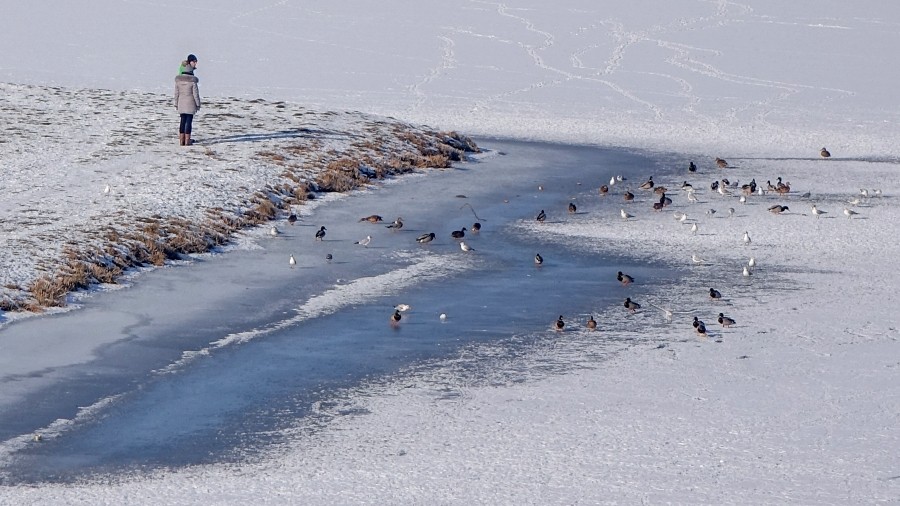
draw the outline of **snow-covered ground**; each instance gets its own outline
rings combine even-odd
[[[471,383],[452,364],[351,390],[322,430],[309,431],[301,422],[286,443],[260,462],[181,469],[114,482],[3,488],[0,501],[11,503],[342,503],[561,504],[618,502],[848,504],[890,503],[900,499],[900,358],[895,268],[900,187],[897,172],[898,111],[891,101],[898,70],[889,61],[899,35],[900,7],[877,2],[674,1],[606,5],[589,2],[535,2],[299,3],[287,1],[253,8],[201,1],[183,9],[186,22],[179,23],[171,5],[105,1],[89,5],[16,4],[0,19],[1,63],[5,111],[21,109],[11,99],[22,86],[54,85],[75,96],[63,111],[79,122],[85,93],[115,101],[168,93],[173,69],[188,50],[199,55],[202,93],[265,117],[264,106],[225,97],[279,99],[311,108],[312,124],[322,129],[329,109],[351,109],[477,134],[620,146],[655,151],[672,169],[654,180],[668,187],[673,204],[658,213],[650,207],[657,197],[632,178],[612,186],[609,195],[578,199],[579,213],[548,226],[524,220],[517,229],[589,253],[597,251],[689,270],[673,287],[639,278],[627,293],[644,306],[633,315],[620,306],[596,308],[597,336],[631,334],[635,341],[601,364],[588,364],[575,342],[587,332],[576,318],[555,344],[519,358],[522,372],[556,360],[579,364],[565,375],[524,374],[526,381]],[[4,137],[18,155],[12,173],[44,171],[28,181],[102,208],[104,181],[51,162],[84,153],[80,130],[52,127],[60,154],[47,153],[40,134]],[[113,175],[138,165],[148,171],[191,158],[167,143],[164,103],[158,111],[114,109],[98,116],[138,121],[157,132],[144,148],[130,147],[81,166]],[[790,182],[790,192],[741,197],[740,187],[720,195],[708,186],[724,177],[742,183]],[[40,208],[45,192],[4,193],[3,212]],[[153,180],[167,200],[182,195],[184,179]],[[710,335],[698,337],[689,323],[695,315],[706,321]],[[615,167],[599,167],[595,188],[620,171]],[[677,311],[660,336],[664,314],[650,304]],[[695,204],[680,187],[683,179],[697,187]],[[719,311],[738,321],[728,329],[715,322]],[[741,274],[750,256],[757,260],[748,277]],[[621,199],[625,188],[638,195],[632,204]],[[718,170],[712,161],[719,155],[731,166]],[[60,241],[46,235],[46,248],[61,248]],[[722,300],[709,300],[709,287],[722,291]],[[777,216],[767,209],[776,204],[790,208]],[[700,168],[696,175],[685,170],[692,158]],[[496,352],[486,347],[473,350],[473,357]],[[685,222],[673,220],[673,211],[686,212]],[[111,87],[115,92],[71,91]],[[565,176],[548,174],[547,185]],[[828,214],[812,215],[812,204]]]

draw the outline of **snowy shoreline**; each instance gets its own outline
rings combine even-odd
[[[185,149],[175,145],[168,97],[147,93],[0,84],[0,90],[12,105],[4,110],[7,122],[21,126],[0,145],[5,167],[2,187],[5,197],[0,210],[1,265],[0,306],[8,318],[22,317],[9,311],[41,312],[49,307],[65,305],[67,293],[101,283],[116,283],[127,269],[179,259],[180,255],[205,252],[230,242],[239,230],[285,217],[293,212],[303,215],[302,204],[322,191],[346,191],[373,181],[419,168],[443,167],[478,147],[454,133],[441,133],[403,122],[354,113],[314,112],[293,103],[210,98],[198,118],[197,145]]]

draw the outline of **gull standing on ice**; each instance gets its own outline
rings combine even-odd
[[[475,251],[474,250],[474,248],[470,247],[465,241],[461,241],[460,243],[460,247],[463,252]]]
[[[620,215],[622,218],[627,220],[628,219],[633,217],[634,216],[628,213],[623,209],[620,210]]]
[[[367,247],[370,243],[372,239],[368,234],[365,238],[358,241],[354,242],[354,244],[358,244]]]
[[[751,276],[752,272],[750,270],[748,266],[743,266],[742,274],[744,277],[748,277]]]
[[[748,266],[752,268],[756,266],[757,264],[755,257],[750,257],[750,258],[748,261]]]
[[[270,229],[269,234],[274,237],[279,235],[279,231],[276,226],[272,226]]]
[[[812,205],[812,214],[816,216],[816,218],[820,218],[818,217],[823,214],[827,214],[827,212],[818,209],[816,205]]]
[[[852,210],[848,208],[844,208],[843,213],[849,218],[847,219],[852,219],[853,216],[858,214],[857,212]]]
[[[104,195],[108,195],[110,193],[111,189],[110,185],[108,183],[103,190]]]
[[[289,262],[290,268],[292,268],[293,269],[295,267],[296,263],[295,257],[292,255],[290,255]]]
[[[701,264],[705,261],[697,255],[695,254],[693,254],[691,258],[692,262],[695,264]]]
[[[749,244],[751,243],[751,239],[748,231],[745,231],[743,235],[743,241],[745,244]]]
[[[693,223],[691,229],[691,231],[692,235],[696,235],[697,232],[699,227],[697,223]]]
[[[393,308],[398,311],[403,312],[407,311],[411,309],[411,306],[407,304],[403,303],[399,304],[398,304]]]

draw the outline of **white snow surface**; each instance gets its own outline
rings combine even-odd
[[[591,504],[603,503],[878,504],[900,501],[900,357],[896,260],[899,212],[897,66],[890,63],[900,35],[900,6],[885,2],[670,1],[617,3],[574,1],[279,2],[259,4],[202,0],[186,5],[108,0],[95,2],[21,2],[5,6],[0,22],[0,74],[4,120],[1,216],[33,214],[38,228],[47,222],[89,219],[88,208],[105,215],[116,200],[150,213],[179,201],[211,203],[200,187],[223,176],[204,169],[205,151],[184,152],[171,141],[170,76],[189,50],[200,57],[201,92],[225,110],[262,118],[277,100],[309,115],[306,127],[329,131],[328,109],[355,110],[476,134],[619,146],[682,154],[709,171],[718,155],[733,166],[715,173],[732,180],[791,181],[791,193],[750,196],[742,205],[739,188],[720,196],[693,177],[698,204],[676,195],[674,208],[652,211],[653,196],[629,185],[639,195],[622,221],[621,188],[578,207],[588,212],[541,230],[586,251],[602,249],[638,259],[685,266],[693,275],[653,297],[633,316],[620,307],[597,309],[598,341],[609,331],[636,338],[602,363],[593,363],[569,337],[587,332],[578,321],[552,346],[537,348],[515,365],[523,380],[472,384],[453,366],[501,352],[485,345],[445,364],[349,391],[338,407],[322,408],[329,425],[315,432],[300,422],[287,442],[256,463],[193,467],[118,480],[0,489],[0,504]],[[15,256],[16,238],[48,251],[62,251],[66,235],[3,229],[2,258],[7,272],[33,268]],[[674,309],[670,344],[658,350],[640,324],[665,318],[651,305]],[[169,170],[141,192],[120,183],[132,171],[154,172],[177,163],[191,163],[189,171]],[[233,191],[263,187],[267,177],[243,171],[221,184]],[[702,308],[710,336],[696,336],[685,313]],[[560,376],[533,372],[550,360],[581,365]],[[738,323],[722,329],[713,318],[721,310]],[[740,273],[750,256],[759,262],[748,278]],[[708,300],[709,285],[723,290],[724,301]],[[656,181],[677,194],[681,180]],[[774,203],[790,206],[779,216],[766,211]],[[92,144],[98,131],[108,132],[101,149]],[[674,209],[688,213],[685,224],[671,218]],[[250,170],[238,151],[229,162]],[[268,118],[259,131],[280,131]],[[198,135],[204,129],[206,109],[197,118]],[[828,213],[814,217],[812,203]],[[541,224],[521,223],[523,233]],[[819,159],[824,145],[833,157]]]

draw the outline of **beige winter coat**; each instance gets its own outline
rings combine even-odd
[[[181,74],[175,77],[175,105],[179,114],[195,114],[200,108],[201,104],[198,85],[198,78],[189,74]]]

